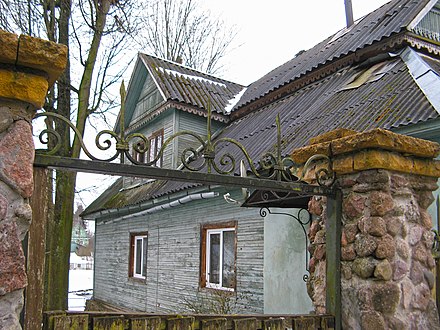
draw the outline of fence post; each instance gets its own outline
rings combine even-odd
[[[44,279],[45,261],[45,246],[46,224],[46,219],[48,215],[48,182],[47,169],[39,168],[34,168],[34,193],[30,201],[32,212],[32,222],[29,229],[28,238],[27,263],[28,285],[25,292],[25,329],[31,330],[36,329],[41,329],[41,325],[43,318]]]
[[[202,320],[201,322],[202,326],[201,329],[204,330],[227,330],[227,319],[225,318],[217,318],[215,319]]]
[[[193,330],[194,328],[194,317],[184,317],[180,318],[176,318],[168,319],[167,326],[167,330]]]
[[[326,239],[326,305],[327,313],[334,315],[335,319],[335,329],[341,329],[341,226],[342,204],[342,195],[340,190],[337,190],[335,196],[328,196],[327,201]]]
[[[234,328],[232,329],[239,330],[256,330],[257,328],[257,320],[254,318],[251,318],[247,319],[235,319],[233,320]]]

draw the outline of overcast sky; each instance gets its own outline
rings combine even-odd
[[[301,50],[309,49],[332,34],[345,27],[346,23],[344,0],[219,0],[202,0],[199,2],[215,15],[219,15],[228,25],[234,25],[237,29],[238,33],[235,43],[235,49],[229,53],[226,59],[225,70],[222,75],[225,79],[246,85],[256,80],[273,69],[291,59]],[[389,1],[390,0],[352,0],[354,18],[358,19]]]
[[[203,5],[215,15],[220,15],[227,24],[234,25],[238,32],[235,42],[235,49],[230,52],[225,60],[225,69],[221,77],[246,86],[292,58],[301,50],[306,50],[345,27],[346,23],[344,0],[211,0],[199,0]],[[96,190],[81,193],[81,199],[77,197],[77,202],[82,202],[87,206],[114,181],[114,178],[92,174],[78,173],[78,189],[80,190],[99,180]],[[354,19],[359,18],[388,2],[390,0],[352,0]]]

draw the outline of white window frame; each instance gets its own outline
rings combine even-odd
[[[133,238],[134,243],[133,254],[133,266],[132,273],[134,278],[145,279],[147,274],[143,274],[144,270],[143,266],[144,262],[144,259],[146,255],[147,251],[144,251],[144,239],[147,239],[147,247],[148,245],[148,235],[134,235]],[[137,261],[137,241],[141,239],[141,255],[140,253],[141,258],[140,262],[141,268],[141,273],[137,273],[136,271]]]
[[[217,229],[207,229],[206,232],[206,270],[205,268],[206,274],[206,287],[228,291],[234,291],[234,288],[223,287],[223,273],[222,269],[223,263],[223,233],[229,231],[236,232],[234,228],[221,228]],[[215,283],[210,283],[210,278],[209,280],[210,274],[210,250],[211,245],[210,242],[212,234],[220,234],[220,240],[219,263],[219,284]],[[236,277],[236,271],[235,274]]]

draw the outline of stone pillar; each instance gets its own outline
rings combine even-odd
[[[19,37],[13,34],[0,30],[0,329],[21,329],[19,322],[20,314],[23,304],[23,291],[27,284],[27,280],[22,242],[28,230],[32,216],[32,212],[28,202],[33,190],[33,170],[34,148],[31,121],[36,110],[43,106],[48,89],[63,70],[66,64],[67,54],[67,48],[47,41],[22,35]]]
[[[440,146],[435,143],[392,133],[381,128],[364,133],[342,130],[334,131],[314,139],[310,146],[293,151],[293,159],[302,164],[313,154],[325,154],[332,159],[338,185],[343,193],[342,215],[341,264],[342,323],[344,329],[440,329],[438,315],[432,291],[435,282],[433,272],[435,264],[431,251],[433,242],[432,221],[426,209],[433,201],[432,191],[437,190],[437,179],[440,175],[440,163],[433,159],[439,154]],[[309,211],[317,216],[310,228],[311,251],[309,292],[317,312],[325,312],[325,198],[313,197],[309,204]]]

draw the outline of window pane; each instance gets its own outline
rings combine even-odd
[[[157,138],[157,146],[156,155],[159,154],[161,147],[162,149],[163,136],[161,135],[160,134]],[[162,167],[162,158],[158,160],[155,165],[159,167]]]
[[[156,140],[152,139],[150,141],[150,152],[149,157],[150,157],[149,161],[151,161],[155,158],[156,154],[155,145],[155,141]]]
[[[141,267],[142,249],[142,239],[138,239],[137,237],[136,242],[136,250],[135,269],[135,274],[141,275]]]
[[[223,234],[223,268],[222,266],[223,278],[222,276],[223,281],[222,286],[229,288],[234,288],[235,284],[235,231],[224,231]]]
[[[220,234],[210,234],[210,240],[209,245],[210,243],[209,249],[210,247],[209,262],[209,282],[212,283],[219,284],[219,280],[220,260]]]
[[[157,138],[157,154],[162,146],[162,139],[163,139],[162,135],[158,135]]]
[[[147,264],[147,244],[148,240],[147,237],[144,237],[143,240],[143,253],[142,272],[142,276],[146,276]]]

